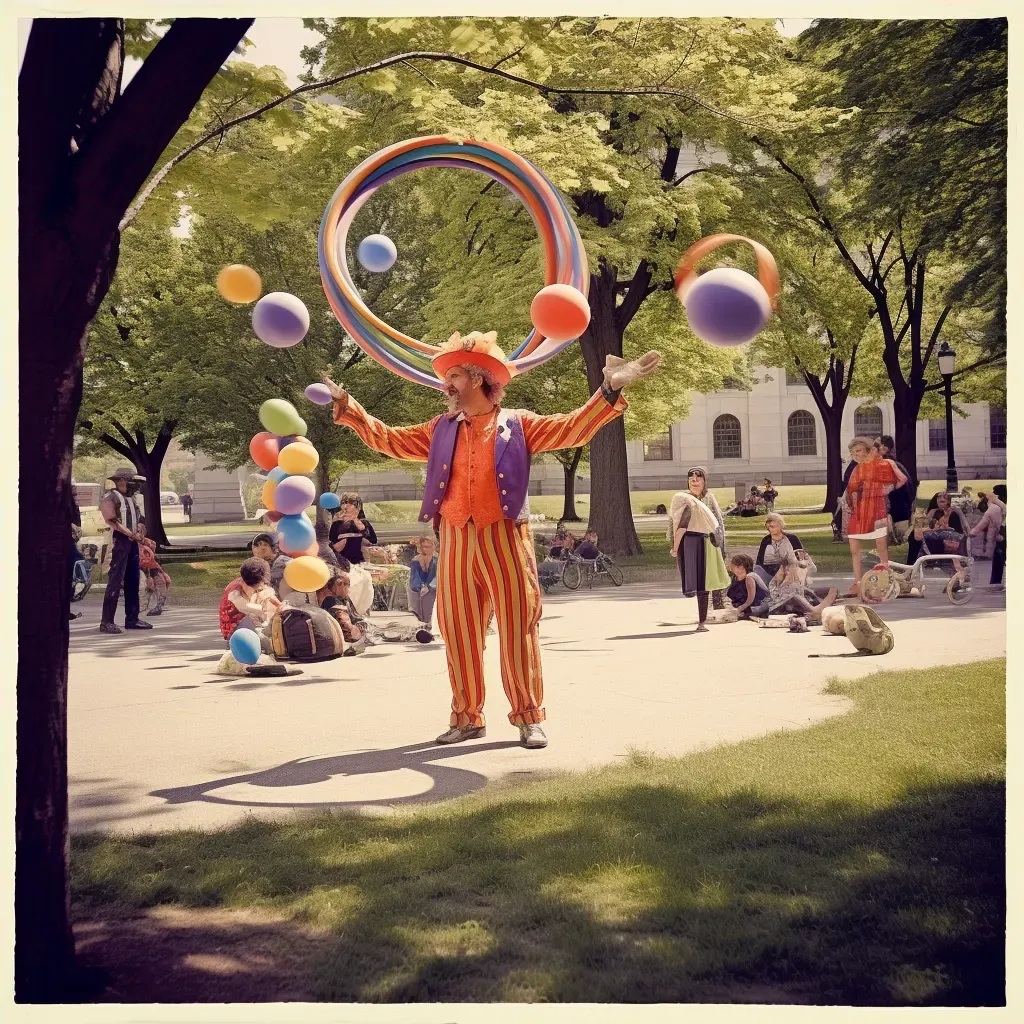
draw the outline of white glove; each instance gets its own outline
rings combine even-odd
[[[603,373],[605,383],[610,390],[617,391],[654,372],[659,367],[661,360],[661,354],[656,351],[650,351],[637,359],[627,363],[623,358],[612,355],[607,356]]]

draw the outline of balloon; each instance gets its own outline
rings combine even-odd
[[[285,348],[293,346],[301,342],[309,330],[310,322],[308,310],[302,301],[295,296],[284,292],[274,292],[266,295],[257,303],[252,312],[253,330],[260,339],[272,347]]]
[[[280,520],[277,527],[280,543],[291,552],[299,553],[303,552],[316,541],[314,528],[309,518],[303,513],[286,515]]]
[[[556,343],[568,342],[577,338],[585,331],[590,321],[590,310],[587,298],[581,291],[567,284],[553,284],[539,290],[531,305],[531,319],[538,333]]]
[[[288,474],[285,470],[278,466],[269,471],[268,480],[274,482],[275,484],[286,478]]]
[[[250,441],[249,450],[251,458],[260,469],[269,471],[274,469],[278,463],[279,444],[276,436],[269,432],[265,431],[256,434]]]
[[[277,483],[269,479],[263,486],[262,491],[262,499],[264,507],[270,512],[278,511],[275,504],[275,492],[277,487]]]
[[[275,510],[268,510],[263,517],[266,522],[275,523],[279,521],[283,516],[283,514]]]
[[[379,234],[373,234],[364,238],[360,243],[357,249],[357,257],[359,261],[367,271],[380,273],[390,269],[397,259],[397,250],[393,241],[385,235]]]
[[[278,484],[273,495],[274,509],[288,515],[295,515],[302,512],[313,503],[315,495],[315,487],[312,481],[302,476],[290,476]]]
[[[262,650],[259,637],[254,630],[246,628],[239,628],[231,635],[229,643],[230,651],[234,658],[242,665],[255,665],[258,661]]]
[[[757,278],[737,268],[719,267],[700,275],[684,294],[683,303],[690,326],[694,333],[704,341],[721,346],[736,346],[749,342],[763,329],[771,315],[771,303],[767,292]]]
[[[322,509],[329,510],[340,508],[340,499],[338,495],[332,492],[328,492],[321,495],[319,499],[319,505]]]
[[[233,303],[240,304],[247,304],[259,298],[262,290],[262,283],[259,275],[251,268],[244,265],[237,264],[224,267],[219,273],[216,280],[216,286],[222,297]]]
[[[315,404],[322,405],[331,405],[333,400],[330,392],[326,385],[318,383],[314,383],[306,387],[304,391],[305,397]]]
[[[306,427],[305,421],[301,418],[292,404],[283,399],[268,399],[261,406],[259,412],[260,421],[266,429],[274,434],[282,436],[304,434]]]
[[[293,590],[304,593],[313,593],[325,585],[330,577],[330,572],[326,563],[321,558],[310,556],[300,556],[287,564],[284,569],[284,579]]]
[[[278,461],[279,467],[289,474],[301,475],[311,473],[316,467],[320,461],[318,452],[309,444],[296,442],[284,448],[280,453]]]

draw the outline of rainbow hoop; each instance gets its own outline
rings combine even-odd
[[[587,295],[589,286],[589,270],[583,243],[563,198],[544,174],[528,161],[501,146],[470,140],[460,142],[447,136],[427,136],[406,141],[381,150],[358,165],[340,185],[324,213],[318,238],[318,252],[322,283],[330,305],[345,330],[366,353],[406,379],[440,390],[444,387],[431,368],[431,359],[440,348],[402,334],[375,316],[363,301],[349,274],[346,249],[348,231],[359,209],[380,186],[407,172],[428,167],[453,167],[481,172],[504,185],[526,206],[541,236],[545,254],[545,284],[568,284]],[[543,363],[571,344],[572,340],[555,343],[533,329],[507,360],[518,374]]]

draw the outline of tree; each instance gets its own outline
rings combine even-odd
[[[15,997],[19,1002],[59,1001],[75,992],[74,945],[69,915],[66,714],[69,580],[65,573],[71,509],[71,456],[86,347],[85,329],[105,295],[117,264],[121,216],[253,19],[178,19],[155,46],[123,95],[120,89],[125,50],[125,27],[120,19],[35,19],[19,76],[19,389],[26,398],[19,405],[19,531],[23,548],[19,559],[18,626],[15,936]]]
[[[942,338],[961,338],[959,379],[1005,361],[1006,20],[871,22],[837,19],[820,22],[799,39],[799,56],[819,72],[807,89],[808,101],[848,106],[852,114],[823,137],[810,139],[752,132],[746,162],[748,169],[766,158],[802,193],[803,215],[835,249],[846,271],[866,294],[880,359],[894,397],[895,441],[900,457],[916,480],[916,424],[927,394],[942,387],[933,357]]]

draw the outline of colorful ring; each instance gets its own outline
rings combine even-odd
[[[542,238],[545,256],[545,285],[557,283],[571,285],[586,295],[589,288],[589,269],[583,243],[566,203],[549,179],[529,161],[501,146],[472,140],[458,141],[448,136],[428,136],[405,141],[381,150],[358,165],[341,184],[324,212],[318,239],[318,253],[322,284],[334,314],[351,338],[371,357],[406,379],[440,390],[444,387],[432,369],[431,360],[440,348],[410,337],[390,327],[366,306],[350,275],[347,258],[347,233],[358,211],[380,186],[407,172],[429,167],[452,167],[480,171],[505,186],[526,206]],[[550,359],[573,342],[551,342],[533,328],[507,361],[520,374]]]

